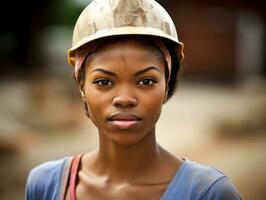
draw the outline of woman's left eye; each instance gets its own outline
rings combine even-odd
[[[145,79],[141,80],[138,84],[141,85],[149,86],[155,84],[153,83],[157,83],[152,79]]]

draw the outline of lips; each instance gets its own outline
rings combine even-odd
[[[136,127],[138,123],[139,123],[141,119],[138,115],[131,113],[115,113],[117,114],[113,114],[109,119],[110,123],[114,126],[120,129],[128,129]]]

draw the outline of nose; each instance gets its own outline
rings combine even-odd
[[[125,91],[124,89],[122,93],[122,90],[117,96],[113,98],[113,105],[116,107],[125,108],[129,108],[136,107],[136,106],[138,102],[136,97],[134,97],[130,91],[130,90]]]

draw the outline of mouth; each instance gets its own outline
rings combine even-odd
[[[141,119],[138,115],[131,113],[115,113],[117,114],[113,114],[109,119],[109,122],[114,126],[120,129],[128,129],[136,127],[139,123],[140,123]]]

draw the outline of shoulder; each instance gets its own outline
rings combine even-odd
[[[199,164],[192,161],[186,160],[181,166],[173,179],[172,183],[170,183],[171,191],[173,199],[178,197],[189,200],[190,199],[196,200],[200,199],[207,200],[223,200],[221,199],[235,200],[240,199],[239,194],[229,178],[222,172],[216,168],[211,166]]]
[[[233,184],[230,178],[225,176],[226,177],[223,177],[214,182],[209,188],[205,194],[203,199],[206,200],[224,200],[222,199],[231,200],[240,200],[241,198],[239,193],[236,188]]]
[[[239,193],[238,192],[232,182],[231,179],[218,169],[212,166],[199,164],[191,161],[189,161],[188,172],[193,184],[191,189],[193,194],[200,199],[209,200],[220,200],[224,199],[231,200],[235,200],[240,199]]]
[[[57,199],[58,195],[59,195],[61,182],[63,173],[67,166],[70,160],[70,158],[65,158],[63,159],[46,162],[36,167],[31,170],[27,179],[26,188],[26,198],[27,200],[36,199]]]

